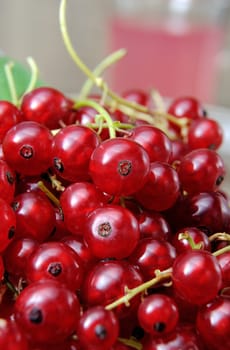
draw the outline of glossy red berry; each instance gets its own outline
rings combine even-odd
[[[179,196],[180,192],[180,184],[178,175],[176,171],[172,166],[167,163],[163,162],[153,162],[150,167],[150,171],[146,182],[139,191],[135,192],[135,197],[142,206],[146,209],[158,211],[163,211],[170,208],[176,201]]]
[[[126,293],[127,288],[130,289],[138,286],[144,282],[141,274],[137,268],[136,268],[130,263],[125,260],[105,260],[103,261],[99,261],[87,274],[84,279],[81,291],[81,298],[85,307],[100,305],[106,306],[121,297]],[[140,295],[138,295],[131,299],[128,307],[123,304],[115,308],[114,311],[119,317],[124,317],[131,313],[136,308],[140,301]]]
[[[176,330],[169,333],[163,336],[155,337],[150,335],[144,339],[143,344],[143,350],[180,350],[204,350],[202,343],[199,338],[194,329],[190,326],[179,326]]]
[[[90,180],[88,172],[89,162],[91,155],[93,151],[100,143],[98,135],[91,129],[85,126],[75,125],[71,125],[61,129],[53,138],[52,151],[52,157],[53,167],[57,173],[60,177],[71,182]]]
[[[3,143],[3,148],[4,156],[6,161],[12,169],[20,173],[20,174],[32,176],[35,175],[39,175],[47,170],[51,165],[51,151],[52,139],[53,137],[48,128],[43,125],[33,121],[24,121],[12,127],[7,133],[4,138]]]
[[[148,333],[154,336],[162,336],[174,330],[178,324],[179,318],[179,314],[177,306],[174,300],[170,297],[166,295],[157,293],[148,296],[143,299],[139,306],[138,311],[138,319],[141,327]]]
[[[103,142],[96,148],[92,154],[89,167],[91,177],[96,186],[100,188],[101,191],[109,194],[118,196],[125,195],[129,195],[134,193],[143,186],[146,181],[149,172],[150,162],[148,154],[142,146],[132,140],[121,138],[113,138]]]
[[[119,322],[113,311],[106,310],[103,306],[96,306],[90,308],[83,313],[79,321],[77,329],[77,336],[81,345],[87,350],[111,350],[111,348],[115,343],[118,337],[119,331]]]
[[[20,326],[16,324],[14,320],[0,318],[0,347],[1,349],[14,350],[30,350],[29,345],[26,336]]]
[[[0,252],[3,252],[7,247],[15,236],[16,224],[16,217],[14,212],[10,205],[4,200],[0,198],[0,211],[1,215],[0,244]]]
[[[174,116],[179,119],[184,117],[188,118],[190,122],[206,116],[206,112],[203,107],[201,103],[198,99],[191,96],[180,96],[172,101],[169,106],[168,109],[168,113],[173,115]],[[173,123],[170,123],[171,127],[180,135],[181,133],[180,129],[177,125],[172,122]]]
[[[172,244],[166,241],[154,239],[150,237],[141,239],[138,243],[137,246],[133,252],[128,258],[131,263],[139,267],[145,279],[148,280],[154,277],[156,270],[162,271],[172,267],[174,261],[176,257],[176,251]]]
[[[225,173],[225,166],[223,160],[219,154],[212,150],[203,148],[201,149],[193,150],[187,154],[181,159],[178,170],[179,179],[183,190],[190,194],[209,191],[216,191],[219,187],[224,179]]]
[[[78,256],[81,260],[82,265],[85,271],[86,271],[93,267],[93,266],[97,260],[93,255],[88,246],[84,240],[84,237],[79,235],[74,235],[68,234],[60,239],[60,241],[64,243],[76,252]]]
[[[172,235],[172,231],[170,225],[162,214],[156,211],[142,210],[140,214],[137,216],[140,230],[140,233],[142,238],[146,237],[150,237],[154,239],[160,240],[164,240],[168,241]]]
[[[1,198],[5,200],[9,203],[12,201],[15,193],[16,174],[15,173],[9,166],[6,161],[0,159],[0,198]]]
[[[83,265],[80,259],[76,253],[68,246],[61,242],[46,242],[39,245],[33,252],[27,261],[26,274],[26,279],[28,283],[31,283],[42,280],[56,280],[65,285],[71,290],[76,291],[80,288],[83,278]]]
[[[1,282],[4,276],[5,267],[3,261],[2,255],[0,255],[0,282]]]
[[[27,237],[20,237],[13,240],[12,241],[9,245],[4,252],[4,262],[6,269],[8,273],[14,275],[12,276],[17,276],[25,278],[25,274],[28,261],[29,258],[33,251],[37,248],[39,244],[35,239]]]
[[[230,251],[227,251],[217,256],[217,259],[220,265],[222,273],[222,288],[228,288],[230,285]]]
[[[43,193],[35,192],[28,192],[17,195],[14,199],[12,206],[16,215],[16,237],[31,237],[40,242],[46,240],[51,234],[55,227],[55,212],[53,206],[49,200]]]
[[[0,143],[2,143],[4,137],[8,130],[13,126],[20,122],[22,118],[21,112],[19,110],[15,105],[8,101],[1,100],[0,103]]]
[[[230,209],[228,201],[224,195],[221,192],[218,191],[214,192],[202,192],[187,198],[187,200],[184,204],[185,208],[184,207],[185,211],[180,218],[186,221],[186,226],[194,226],[199,227],[206,232],[209,236],[217,232],[228,232],[230,227]]]
[[[147,152],[149,156],[151,162],[157,161],[168,162],[170,158],[172,150],[171,140],[169,138],[163,131],[156,127],[149,125],[141,125],[133,128],[128,134],[128,138],[133,140],[142,145]]]
[[[179,118],[182,117],[186,117],[192,119],[202,118],[202,117],[206,116],[206,113],[202,105],[198,99],[194,97],[190,96],[180,96],[172,101],[168,108],[168,112]]]
[[[118,205],[107,205],[96,209],[90,213],[86,222],[84,233],[84,238],[92,253],[96,257],[100,259],[109,258],[122,259],[128,257],[133,251],[139,241],[140,233],[137,219],[129,210]]]
[[[217,258],[207,251],[203,250],[192,250],[179,254],[175,260],[173,264],[172,277],[173,285],[177,294],[189,302],[197,305],[201,305],[206,303],[210,301],[215,298],[218,294],[222,285],[222,278],[221,269],[219,264]]]
[[[60,128],[61,125],[60,122],[63,122],[69,115],[73,106],[73,102],[68,98],[64,94],[58,90],[51,87],[39,87],[24,95],[22,100],[21,107],[21,112],[22,110],[24,120],[31,121],[35,121],[42,124],[46,126],[50,129],[55,129]]]
[[[217,150],[221,145],[223,141],[223,130],[220,124],[215,120],[207,118],[202,118],[204,119],[200,119],[193,121],[188,130],[187,141],[190,149],[207,148],[214,150]]]
[[[202,307],[200,309],[197,316],[196,325],[198,332],[207,347],[207,349],[218,350],[226,349],[230,348],[230,336],[229,332],[230,326],[230,298],[220,296],[215,299]]]
[[[202,231],[202,228],[192,227],[184,227],[176,232],[173,236],[171,241],[174,247],[176,248],[177,254],[179,254],[187,250],[191,250],[194,248],[191,244],[190,239],[195,245],[199,245],[199,249],[203,249],[206,250],[211,251],[211,244],[208,238],[208,236],[206,232]]]
[[[64,222],[67,228],[71,233],[79,235],[83,235],[86,220],[88,215],[92,211],[96,208],[100,207],[105,203],[105,199],[102,193],[93,183],[85,182],[75,182],[77,183],[70,184],[60,196],[60,205],[61,205],[64,217]]]
[[[57,281],[46,280],[44,281],[35,282],[25,288],[20,294],[16,300],[14,308],[15,310],[15,319],[27,336],[31,343],[44,344],[57,344],[68,338],[76,329],[80,316],[80,305],[76,294]]]

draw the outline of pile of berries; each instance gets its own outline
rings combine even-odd
[[[94,83],[102,88],[103,92],[72,98],[53,87],[30,88],[17,103],[0,100],[0,348],[10,350],[189,350],[218,350],[230,348],[230,202],[228,194],[221,187],[225,174],[225,164],[218,151],[223,141],[223,131],[219,123],[208,115],[200,101],[190,96],[182,96],[166,105],[158,94],[134,89],[119,96],[112,92],[101,79],[89,73]]]
[[[76,102],[54,88],[40,87],[24,95],[19,108],[7,101],[0,101],[0,133],[1,137],[0,188],[1,223],[0,256],[1,299],[0,310],[0,343],[4,348],[17,350],[74,349],[139,349],[148,350],[161,349],[163,343],[166,349],[222,349],[222,344],[230,346],[230,293],[230,211],[228,195],[220,190],[225,173],[224,163],[217,151],[223,140],[221,125],[209,118],[198,100],[189,96],[176,99],[161,116],[165,130],[155,125],[156,119],[152,115],[152,124],[105,105],[98,95]],[[130,103],[146,107],[151,112],[150,97],[146,92],[134,90],[125,93],[123,98]],[[186,118],[186,124],[179,123]]]

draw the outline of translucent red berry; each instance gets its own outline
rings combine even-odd
[[[132,140],[121,138],[114,138],[103,142],[96,148],[92,154],[89,167],[91,177],[95,185],[99,187],[101,191],[113,195],[121,196],[122,195],[129,195],[134,193],[143,186],[146,181],[149,172],[150,162],[148,154],[142,146]]]

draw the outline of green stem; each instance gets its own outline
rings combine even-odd
[[[93,73],[95,77],[99,77],[108,67],[115,63],[122,58],[123,58],[126,53],[126,51],[125,49],[121,49],[119,50],[114,52],[110,55],[105,58],[94,70]],[[79,98],[82,99],[86,97],[89,93],[92,88],[94,83],[90,77],[85,83],[82,88],[80,93]]]
[[[46,187],[42,181],[39,181],[37,184],[40,190],[45,193],[50,200],[58,207],[60,207],[60,202],[56,196]]]
[[[185,232],[179,234],[178,238],[179,240],[186,239],[193,250],[198,250],[202,248],[203,246],[203,242],[195,243],[193,239],[186,230]]]
[[[86,76],[92,80],[97,86],[101,86],[101,78],[96,77],[93,73],[81,59],[78,55],[74,49],[69,36],[67,29],[65,14],[66,14],[66,5],[67,1],[66,0],[62,0],[60,4],[59,12],[59,16],[60,28],[64,43],[66,47],[67,51],[70,55],[70,56],[76,64]]]
[[[114,138],[116,137],[116,133],[114,125],[112,120],[109,114],[100,104],[95,101],[87,99],[86,100],[82,100],[78,101],[75,103],[73,108],[76,109],[83,107],[90,107],[94,108],[105,121],[109,130],[110,138]]]
[[[17,106],[18,104],[18,100],[16,88],[14,79],[12,71],[14,64],[11,60],[10,62],[6,63],[4,67],[7,80],[9,88],[9,89],[11,96],[11,100],[13,104]]]
[[[216,256],[216,257],[226,252],[229,252],[230,250],[230,245],[228,245],[212,253],[212,255]]]
[[[230,241],[230,234],[229,234],[225,232],[218,232],[210,236],[209,237],[209,241],[212,242],[215,240],[221,240]]]
[[[127,339],[119,337],[118,340],[119,341],[124,344],[137,350],[142,350],[143,346],[142,348],[142,344],[131,338],[129,339]]]
[[[36,64],[36,63],[32,57],[28,57],[27,60],[28,63],[30,67],[31,73],[31,77],[28,85],[24,93],[22,94],[24,95],[28,93],[34,89],[35,88],[38,77],[38,72],[39,74],[38,68]]]
[[[95,75],[81,59],[75,50],[70,39],[67,28],[66,21],[66,4],[67,0],[62,0],[60,4],[59,13],[60,28],[63,40],[68,53],[75,63],[86,76],[99,88],[106,93],[106,96],[111,97],[112,101],[111,105],[119,107],[122,111],[121,107],[126,107],[130,109],[128,115],[132,114],[132,110],[136,111],[143,114],[138,119],[144,120],[150,124],[154,124],[152,118],[154,116],[161,116],[182,127],[187,125],[187,118],[176,118],[164,112],[160,111],[150,111],[147,107],[127,100],[121,97],[117,94],[108,88],[107,84],[103,80],[102,78]]]
[[[129,303],[129,299],[130,300],[137,295],[145,291],[149,288],[166,279],[170,278],[172,273],[171,269],[168,269],[161,272],[158,271],[156,274],[156,277],[132,289],[127,289],[127,293],[125,293],[125,295],[111,303],[106,306],[105,309],[110,310],[111,310],[122,304],[126,304],[128,307]]]

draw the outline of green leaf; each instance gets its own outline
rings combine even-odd
[[[0,59],[0,100],[6,100],[12,102],[11,94],[10,91],[5,71],[5,65],[10,62],[13,62],[12,73],[14,81],[17,94],[18,97],[20,98],[24,93],[27,88],[30,81],[31,73],[30,69],[25,65],[21,64],[21,63],[14,60],[9,57],[5,56],[1,56]],[[36,84],[35,87],[43,86],[46,84],[39,79]]]

